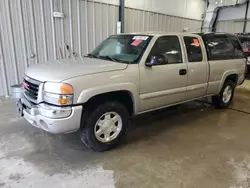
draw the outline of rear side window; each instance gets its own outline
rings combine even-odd
[[[240,42],[236,36],[231,36],[228,38],[232,41],[234,48],[234,52],[235,58],[244,58],[244,54],[243,49]]]
[[[194,37],[184,37],[184,40],[186,48],[188,59],[189,62],[201,62],[203,60],[202,56],[202,52],[200,42],[198,38]]]
[[[207,37],[205,42],[208,53],[209,60],[220,60],[239,59],[244,58],[244,56],[242,48],[240,43],[236,37],[234,36],[220,35],[216,35],[218,36],[211,36]]]

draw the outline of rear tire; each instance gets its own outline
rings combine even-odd
[[[227,80],[224,84],[222,88],[220,93],[217,95],[212,97],[212,102],[215,107],[216,108],[221,109],[228,108],[230,105],[234,96],[235,84],[232,80]]]
[[[117,102],[109,102],[102,104],[97,107],[89,113],[88,117],[83,116],[87,118],[82,127],[80,134],[81,140],[86,146],[95,151],[103,152],[114,148],[120,144],[127,131],[128,126],[129,122],[129,115],[126,107],[121,104]]]

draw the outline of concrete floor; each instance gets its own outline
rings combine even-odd
[[[115,150],[103,153],[96,153],[89,150],[80,142],[78,133],[67,135],[51,135],[31,126],[24,120],[16,115],[14,102],[8,99],[0,99],[0,187],[25,188],[33,187],[38,188],[50,187],[57,188],[76,187],[91,188],[193,188],[250,188],[250,149],[249,145],[250,139],[250,93],[247,89],[249,82],[237,90],[232,109],[222,110],[216,110],[209,106],[198,102],[194,102],[138,117],[133,120],[126,143]]]

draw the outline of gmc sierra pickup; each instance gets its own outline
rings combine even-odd
[[[36,65],[27,69],[24,76],[22,97],[18,101],[18,108],[24,118],[34,126],[54,134],[63,133],[69,133],[80,130],[82,142],[92,149],[98,151],[104,151],[113,148],[120,143],[127,131],[130,117],[136,115],[197,99],[211,96],[213,104],[218,108],[227,108],[233,99],[235,87],[244,82],[246,67],[246,60],[241,45],[236,36],[230,34],[220,33],[199,34],[177,33],[130,33],[111,36],[102,42],[93,52],[82,58],[57,60]]]

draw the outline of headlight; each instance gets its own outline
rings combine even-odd
[[[40,104],[38,109],[40,114],[45,117],[55,119],[59,118],[63,118],[67,117],[71,115],[72,109],[71,107],[52,107],[48,105],[44,104]]]
[[[61,106],[73,104],[73,89],[71,85],[63,83],[50,83],[48,82],[44,84],[43,101],[48,103],[50,104],[59,105]]]

